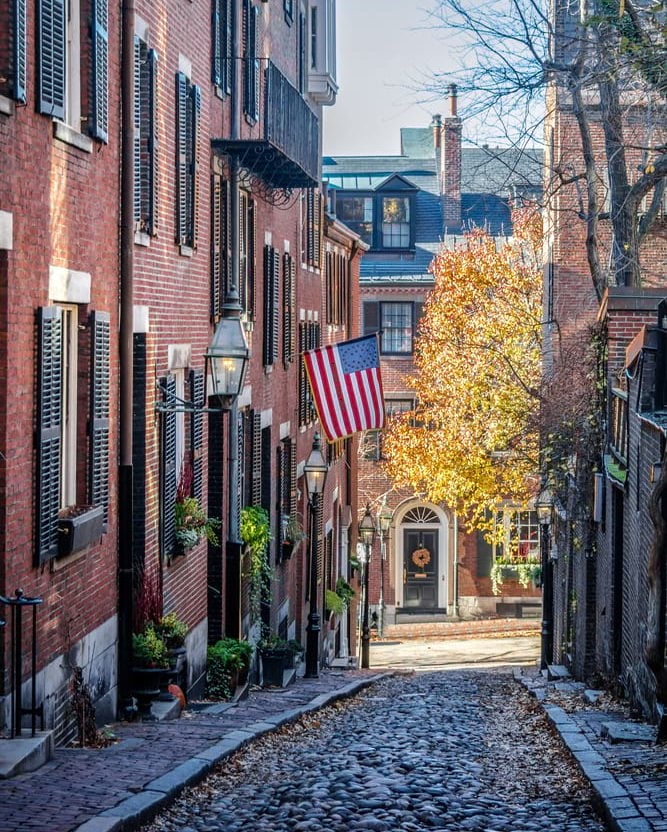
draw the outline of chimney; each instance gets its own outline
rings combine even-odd
[[[453,83],[449,85],[449,93],[450,115],[451,117],[456,118],[457,116],[457,85]]]
[[[431,124],[430,126],[433,132],[434,147],[437,155],[441,148],[442,128],[442,118],[440,113],[433,115]]]
[[[445,117],[442,133],[441,191],[443,210],[443,219],[445,227],[453,229],[459,229],[461,225],[461,146],[462,122],[457,113],[457,85],[452,83],[449,87],[449,115]]]

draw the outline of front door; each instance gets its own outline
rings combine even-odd
[[[434,608],[438,606],[438,570],[437,566],[438,556],[438,529],[428,530],[405,529],[403,535],[403,607]]]

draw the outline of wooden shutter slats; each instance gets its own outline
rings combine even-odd
[[[110,313],[97,311],[91,315],[92,348],[91,399],[90,414],[90,441],[91,451],[89,463],[89,481],[90,501],[93,506],[102,506],[104,510],[104,521],[108,522],[109,494],[110,446],[109,439],[110,417]]]
[[[205,373],[201,370],[192,370],[190,374],[190,380],[191,400],[194,406],[194,410],[191,416],[190,424],[193,478],[192,487],[192,495],[198,499],[201,505],[203,497],[203,458],[204,436],[204,414],[200,411],[205,405],[206,392],[205,383]]]
[[[38,112],[60,119],[65,119],[65,67],[66,23],[65,0],[38,0],[38,78]]]
[[[222,200],[223,180],[219,174],[213,174],[211,189],[211,315],[216,320],[222,315],[223,293],[223,280],[222,229],[223,225],[222,216],[223,209]]]
[[[161,456],[161,477],[162,553],[165,557],[173,554],[175,550],[175,505],[178,481],[178,473],[176,469],[176,412],[164,411],[162,415]],[[176,394],[176,377],[170,374],[161,380],[165,402],[173,401]]]
[[[262,502],[262,444],[261,413],[257,411],[252,411],[252,420],[251,424],[252,436],[251,487],[252,506],[261,506]]]
[[[13,0],[13,63],[12,94],[14,99],[24,104],[27,102],[27,0]]]
[[[108,0],[94,0],[92,8],[92,101],[91,124],[91,135],[95,138],[108,143],[108,60],[109,56],[108,15]]]
[[[187,245],[187,217],[188,199],[187,192],[188,122],[188,82],[185,74],[178,72],[176,76],[177,145],[176,150],[177,155],[176,196],[176,242],[182,245]]]
[[[157,109],[158,93],[158,56],[156,50],[149,48],[147,58],[149,94],[147,103],[148,115],[148,144],[147,151],[149,160],[148,167],[148,232],[152,235],[157,234],[158,222],[158,157],[159,147]]]
[[[61,406],[62,386],[62,335],[61,312],[57,306],[51,306],[38,309],[38,397],[36,511],[36,560],[38,564],[47,561],[56,555],[58,550],[57,522],[60,505]]]
[[[283,363],[286,368],[294,359],[294,342],[295,338],[294,325],[296,301],[295,282],[295,263],[290,253],[285,253],[283,257]]]

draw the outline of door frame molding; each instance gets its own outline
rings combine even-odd
[[[394,559],[394,573],[396,577],[395,593],[396,607],[397,612],[404,609],[403,602],[403,585],[404,529],[435,529],[439,531],[438,540],[437,608],[448,608],[450,574],[450,519],[448,514],[445,510],[430,502],[413,498],[407,501],[396,509],[394,517],[395,536]],[[436,523],[404,523],[405,514],[417,507],[424,507],[434,512],[440,521]],[[423,610],[428,613],[428,608]]]

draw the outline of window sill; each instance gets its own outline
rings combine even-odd
[[[150,235],[145,232],[139,231],[135,231],[134,241],[136,245],[146,247],[150,247]]]
[[[191,246],[181,245],[179,247],[179,254],[184,257],[193,257],[194,250]]]
[[[0,114],[6,115],[10,116],[14,114],[15,110],[15,106],[14,102],[10,99],[0,94]]]
[[[93,140],[89,137],[75,130],[63,122],[57,120],[53,122],[53,133],[55,138],[84,152],[92,154],[93,146]]]

